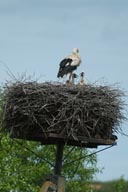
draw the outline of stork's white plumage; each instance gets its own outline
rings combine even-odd
[[[81,63],[81,59],[79,55],[79,51],[78,48],[74,48],[73,51],[73,53],[69,55],[60,62],[60,65],[57,77],[59,78],[59,77],[63,78],[64,75],[70,74],[69,78],[69,82],[72,76],[72,72],[77,69],[77,68],[80,64]]]

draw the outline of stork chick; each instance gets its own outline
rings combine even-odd
[[[85,82],[84,77],[85,73],[83,72],[81,72],[80,75],[80,80],[79,85],[85,85]]]
[[[75,79],[79,76],[77,74],[73,73],[72,76],[71,83],[74,84],[75,84]]]

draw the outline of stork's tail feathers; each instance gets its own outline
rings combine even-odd
[[[57,75],[57,78],[61,77],[61,75],[60,70]]]
[[[65,75],[62,69],[60,69],[57,75],[57,78],[61,78],[59,77],[63,78],[64,74]]]

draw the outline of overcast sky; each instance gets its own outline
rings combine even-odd
[[[82,63],[78,70],[78,73],[85,70],[87,82],[92,83],[96,81],[100,84],[106,82],[109,84],[118,83],[122,90],[128,91],[128,0],[0,0],[0,84],[4,85],[5,81],[11,79],[7,72],[10,68],[15,77],[25,72],[27,76],[35,74],[35,78],[40,77],[40,81],[57,81],[56,77],[60,60],[68,54],[71,53],[74,47],[78,47],[82,58]],[[105,180],[116,179],[123,175],[128,180],[128,137],[118,135],[118,145],[108,150],[98,154],[98,166],[104,169],[102,174],[98,174],[95,179]],[[128,135],[128,126],[126,123],[121,126]]]

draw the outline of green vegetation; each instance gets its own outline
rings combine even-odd
[[[112,181],[108,182],[97,182],[93,183],[93,188],[94,188],[93,192],[127,192],[128,190],[128,181],[127,181],[122,177],[117,180]]]
[[[41,185],[46,174],[53,173],[53,168],[52,164],[54,164],[55,156],[55,146],[41,146],[39,143],[19,140],[10,139],[8,135],[2,135],[1,133],[0,152],[0,190],[3,190],[5,192],[13,191],[18,192],[31,192],[38,192]],[[84,160],[78,161],[64,167],[62,173],[67,179],[67,191],[75,192],[80,192],[89,187],[88,182],[93,179],[93,174],[97,171],[96,164],[96,156],[92,156],[86,159],[86,163],[84,163]],[[76,159],[82,155],[88,154],[88,150],[81,150],[75,147],[71,154],[65,159],[65,163],[72,160]],[[70,147],[66,147],[64,157],[71,149]],[[46,161],[50,161],[50,164],[46,162]]]

